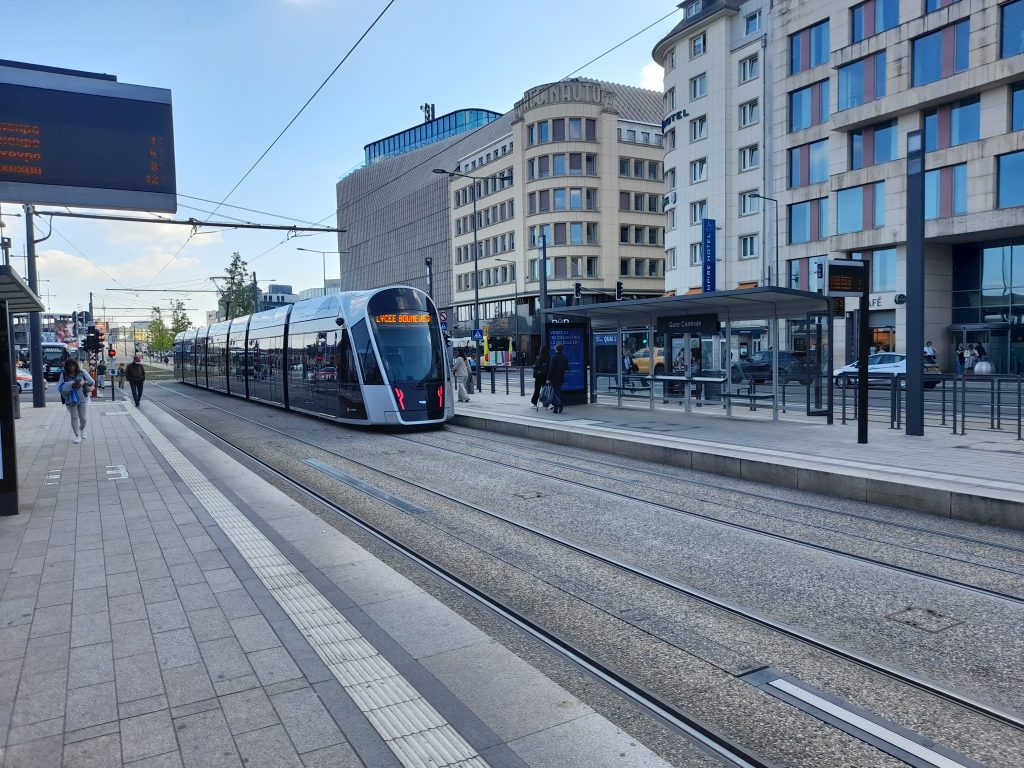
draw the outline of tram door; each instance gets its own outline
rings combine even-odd
[[[367,413],[359,378],[358,366],[356,360],[348,329],[343,329],[336,350],[336,359],[335,366],[337,379],[339,406],[339,417],[345,419],[366,420]]]

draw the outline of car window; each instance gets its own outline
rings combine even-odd
[[[870,355],[868,358],[868,365],[876,365],[882,363],[882,355],[875,354],[877,355]]]

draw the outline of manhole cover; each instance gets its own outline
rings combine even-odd
[[[962,623],[958,620],[944,615],[932,609],[926,608],[908,607],[891,615],[887,618],[930,633],[939,632]]]

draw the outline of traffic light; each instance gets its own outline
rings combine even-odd
[[[621,301],[623,298],[623,284],[620,280],[616,284],[615,297],[616,301]]]
[[[100,335],[98,329],[91,325],[87,330],[85,342],[85,348],[87,352],[96,352],[100,351]]]
[[[577,300],[581,299],[582,295],[582,284],[579,282],[574,282],[574,298]]]

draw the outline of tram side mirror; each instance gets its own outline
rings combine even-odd
[[[345,323],[345,321],[343,317],[340,317],[336,318],[335,322],[338,327],[344,327]]]

